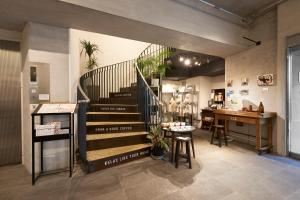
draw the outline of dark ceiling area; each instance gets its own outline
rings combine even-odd
[[[215,76],[225,74],[225,62],[223,58],[218,57],[205,54],[188,51],[178,49],[174,49],[174,53],[172,55],[168,60],[170,66],[170,70],[167,69],[165,79],[170,80],[181,80],[197,76]]]

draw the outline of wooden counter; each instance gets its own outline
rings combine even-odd
[[[233,121],[240,122],[248,124],[251,124],[256,126],[256,149],[260,155],[262,151],[269,151],[272,147],[272,142],[273,120],[276,116],[276,112],[268,112],[262,113],[242,111],[236,111],[221,109],[218,110],[213,111],[215,115],[215,123],[217,124],[219,119],[220,120],[225,120],[225,131],[228,131],[228,121]],[[267,145],[262,147],[261,142],[261,125],[266,123],[263,122],[267,122],[268,132],[268,143]]]

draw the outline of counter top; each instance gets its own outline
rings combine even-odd
[[[267,112],[261,113],[245,111],[236,111],[224,109],[216,109],[218,110],[213,110],[214,114],[230,115],[233,116],[247,117],[252,118],[272,118],[277,116],[276,112]]]

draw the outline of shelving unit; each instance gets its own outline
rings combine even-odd
[[[172,118],[174,122],[175,121],[184,121],[192,125],[195,118],[196,120],[198,112],[198,108],[199,92],[197,91],[182,91],[184,92],[180,92],[170,93],[172,92],[162,93],[162,94],[164,101],[167,107],[171,99],[172,98],[176,99],[176,97],[178,102],[178,97],[180,94],[181,98],[180,103],[177,103],[177,107],[176,112],[172,112],[167,109],[169,108],[165,108],[166,112],[164,112],[164,115],[168,118]],[[189,103],[184,103],[184,106],[191,106],[191,112],[187,112],[189,113],[183,111],[183,108],[181,108],[181,103],[183,103],[185,99],[188,94],[192,95],[191,96],[191,102]]]

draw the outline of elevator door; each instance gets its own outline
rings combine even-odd
[[[6,41],[0,40],[0,166],[4,165],[21,163],[21,153],[22,149],[21,138],[21,101],[20,97],[21,87],[20,83],[21,75],[20,77],[21,65],[20,45],[18,42]]]

